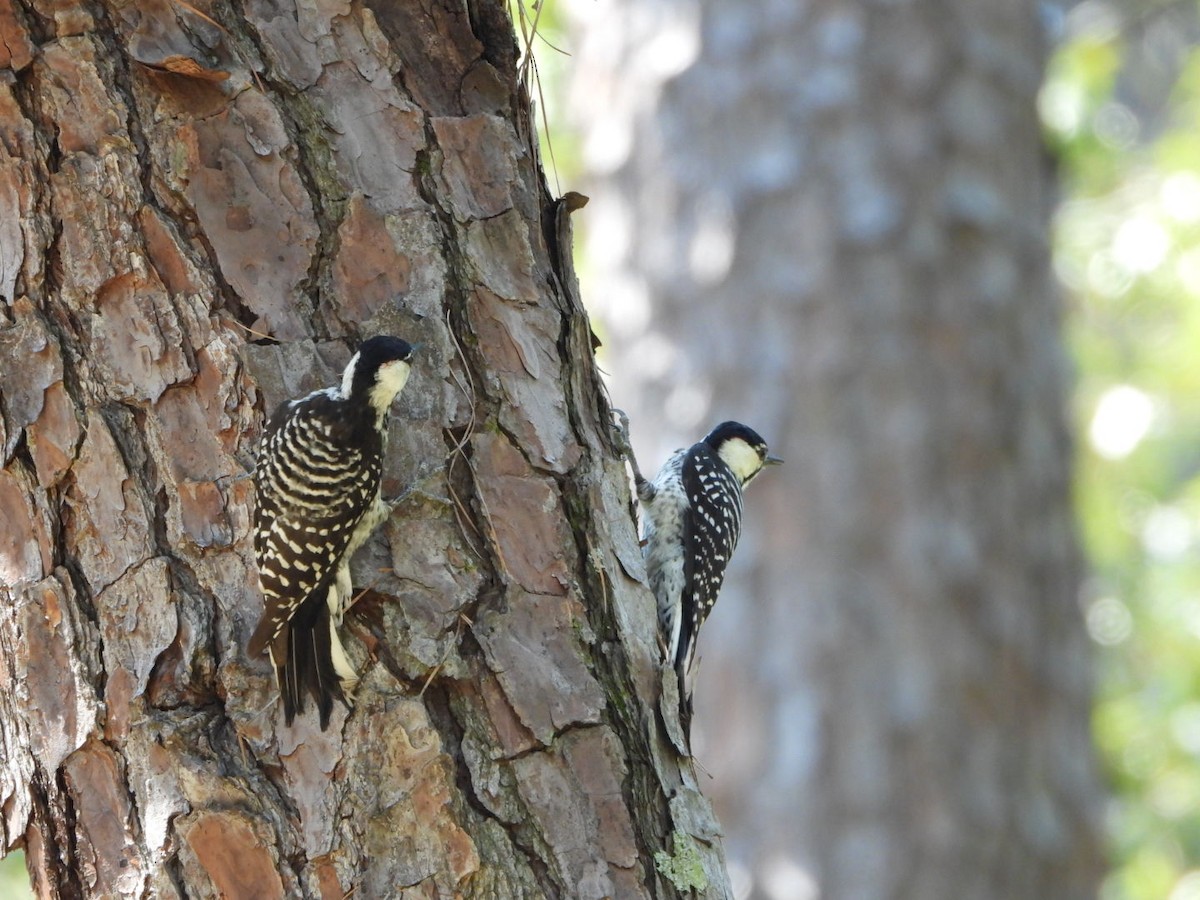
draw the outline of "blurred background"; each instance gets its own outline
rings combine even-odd
[[[757,428],[788,465],[759,479],[748,494],[748,531],[702,642],[695,743],[722,824],[737,897],[759,900],[895,897],[1082,898],[1099,882],[1103,900],[1200,899],[1200,85],[1200,8],[1193,2],[877,3],[782,0],[552,0],[522,14],[533,22],[551,186],[590,194],[592,203],[575,216],[577,261],[615,403],[631,413],[635,449],[646,472],[725,417]],[[0,862],[0,898],[28,896],[20,853]]]

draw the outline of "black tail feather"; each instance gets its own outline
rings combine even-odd
[[[298,713],[303,713],[305,704],[304,696],[307,691],[316,700],[322,732],[327,729],[335,700],[347,702],[332,661],[329,611],[326,603],[320,603],[314,618],[297,615],[286,630],[287,647],[276,658],[276,672],[284,705],[286,725],[290,726]]]

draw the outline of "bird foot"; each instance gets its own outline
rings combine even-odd
[[[389,513],[393,512],[415,494],[419,494],[427,499],[441,502],[436,497],[425,492],[423,488],[430,478],[441,473],[441,467],[437,467],[430,469],[419,469],[409,486],[395,497],[389,500],[385,499],[381,501],[389,508]]]
[[[638,499],[644,503],[652,500],[655,495],[655,490],[653,484],[643,477],[631,446],[629,435],[629,420],[627,414],[622,410],[613,408],[612,412],[616,420],[611,425],[611,432],[613,443],[622,457],[630,466]]]
[[[632,451],[629,438],[629,422],[628,415],[622,410],[615,408],[611,410],[615,420],[611,424],[611,437],[613,445],[622,457],[628,459],[632,458]]]

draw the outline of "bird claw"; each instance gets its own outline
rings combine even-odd
[[[613,408],[612,412],[617,421],[611,424],[611,433],[614,446],[621,457],[629,463],[634,479],[635,490],[640,501],[647,502],[653,499],[655,492],[652,483],[646,480],[641,472],[631,446],[629,435],[629,420],[627,414],[622,410]]]
[[[412,495],[413,491],[411,488],[391,499],[382,501],[389,509],[389,513],[394,511],[405,501]]]
[[[611,437],[614,446],[622,457],[626,459],[632,459],[632,451],[629,436],[629,420],[627,415],[623,410],[615,409],[610,410],[617,420],[611,424]]]
[[[437,468],[429,469],[423,468],[418,470],[408,487],[395,497],[389,500],[381,498],[381,502],[389,508],[389,513],[393,512],[402,504],[412,498],[414,494],[420,494],[429,501],[438,499],[423,491],[423,487],[430,477],[440,473]]]
[[[612,414],[617,421],[612,422],[612,442],[621,456],[629,456],[629,418],[624,409],[613,409]]]

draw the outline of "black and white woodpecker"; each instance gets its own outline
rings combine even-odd
[[[659,628],[666,658],[678,675],[685,719],[690,717],[692,685],[691,680],[699,629],[714,606],[730,559],[740,537],[744,488],[767,466],[782,463],[781,459],[769,455],[767,444],[755,431],[737,422],[728,421],[717,426],[700,442],[674,452],[651,483],[645,479],[633,463],[635,484],[644,519],[644,551],[650,585],[657,601]]]
[[[265,611],[247,647],[251,657],[268,650],[280,688],[288,726],[303,708],[305,690],[315,698],[322,730],[327,728],[335,698],[347,704],[358,679],[336,632],[353,595],[349,566],[352,555],[390,514],[391,506],[382,499],[380,491],[389,408],[409,377],[413,347],[397,337],[377,336],[365,341],[347,364],[341,383],[282,404],[266,424],[255,475],[257,508],[253,541]]]

